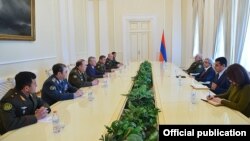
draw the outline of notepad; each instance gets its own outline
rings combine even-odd
[[[192,87],[195,89],[202,89],[206,90],[210,89],[206,86],[199,83],[195,83],[197,84],[191,84],[191,88]]]
[[[220,106],[221,104],[216,102],[212,100],[207,100],[207,98],[201,98],[201,100],[211,104],[212,105],[216,106]]]

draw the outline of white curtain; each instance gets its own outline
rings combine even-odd
[[[249,18],[250,7],[250,3],[249,0],[238,0],[237,21],[236,33],[235,50],[235,62],[240,63],[241,58],[244,45],[246,38],[247,29]]]
[[[194,46],[195,30],[195,22],[197,17],[198,19],[199,35],[199,48],[198,50],[201,55],[202,53],[203,37],[204,20],[204,14],[205,0],[193,0],[193,5],[192,3],[193,7],[193,31],[194,29],[193,34],[194,32],[193,39],[193,52],[194,50]]]
[[[231,39],[232,35],[232,20],[231,20],[233,12],[232,5],[232,0],[224,0],[224,4],[223,8],[224,7],[223,11],[224,15],[224,24],[223,22],[224,26],[223,25],[224,29],[224,37],[225,53],[225,57],[227,58],[228,62],[228,64],[231,64],[232,62],[232,56],[231,52],[233,48],[232,47],[231,45],[232,41]]]
[[[213,56],[214,60],[215,58],[215,54],[219,41],[217,39],[219,35],[219,30],[222,14],[223,16],[223,10],[224,0],[215,0],[214,3],[214,32],[213,37],[214,37]]]
[[[231,32],[231,12],[232,14],[231,5],[231,0],[215,0],[214,5],[214,42],[213,50],[214,54],[213,58],[216,59],[215,57],[216,57],[215,55],[218,50],[220,46],[219,45],[221,41],[219,35],[220,37],[220,25],[222,21],[223,23],[223,27],[224,35],[223,40],[224,38],[225,52],[225,57],[230,57],[229,53],[227,52],[230,52],[231,44],[230,46]]]

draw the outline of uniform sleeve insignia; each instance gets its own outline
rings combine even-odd
[[[201,64],[200,66],[199,64],[198,68],[202,68]]]
[[[52,91],[56,89],[56,87],[54,86],[50,86],[50,90],[52,90]]]
[[[77,78],[77,76],[75,75],[72,77]]]
[[[6,103],[3,105],[3,109],[4,111],[8,111],[12,109],[13,107],[11,103]]]

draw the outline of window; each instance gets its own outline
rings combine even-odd
[[[224,37],[225,39],[224,35],[224,31],[223,18],[221,18],[218,31],[216,40],[215,51],[214,59],[218,58],[219,57],[224,57],[225,55],[225,44]]]
[[[194,38],[194,43],[193,56],[197,55],[199,52],[199,29],[198,16],[196,16],[195,23],[195,29],[194,33],[195,31]]]
[[[240,64],[241,64],[248,70],[246,71],[250,71],[250,57],[248,53],[250,52],[250,39],[249,41],[250,37],[250,21],[249,19],[247,30],[247,32],[244,45],[243,51]]]

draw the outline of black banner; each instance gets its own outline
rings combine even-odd
[[[229,139],[233,138],[243,140],[249,140],[250,138],[250,125],[159,125],[159,141],[164,141],[168,139],[176,139],[195,140],[214,139],[218,138],[219,137],[223,137],[223,139]]]

